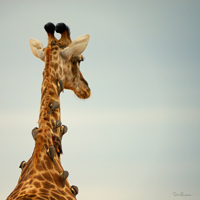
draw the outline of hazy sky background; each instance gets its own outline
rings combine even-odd
[[[72,39],[85,34],[90,34],[91,38],[88,46],[84,54],[85,60],[81,65],[81,70],[92,91],[91,99],[85,100],[80,100],[70,91],[65,91],[61,98],[61,115],[62,123],[67,125],[69,130],[63,140],[62,167],[70,172],[69,181],[71,185],[77,185],[80,190],[77,200],[100,200],[105,199],[122,200],[168,200],[185,199],[196,200],[200,199],[200,127],[200,0],[194,0],[103,0],[99,1],[89,0],[80,1],[70,0],[61,1],[44,0],[26,1],[5,0],[0,2],[0,22],[1,26],[0,41],[0,91],[1,95],[0,112],[0,126],[1,130],[0,151],[1,162],[0,171],[0,199],[5,199],[12,191],[16,185],[21,172],[19,165],[22,160],[27,160],[31,157],[34,146],[34,141],[31,135],[31,130],[37,125],[41,96],[40,92],[44,63],[32,55],[29,45],[29,38],[35,38],[47,45],[47,36],[43,26],[48,22],[58,23],[63,22],[70,26]]]

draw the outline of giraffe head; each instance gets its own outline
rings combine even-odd
[[[51,62],[51,68],[53,68],[54,77],[58,80],[56,81],[61,80],[63,84],[65,89],[73,90],[76,95],[80,98],[85,99],[90,96],[90,89],[87,82],[84,78],[80,70],[80,63],[83,59],[82,53],[86,48],[89,41],[89,35],[84,35],[79,37],[73,41],[71,40],[70,35],[70,28],[63,23],[58,23],[55,27],[55,25],[51,23],[47,23],[44,27],[48,35],[48,46],[45,48],[43,48],[43,44],[39,41],[35,39],[30,39],[30,45],[32,53],[38,58],[46,63]],[[54,35],[55,31],[61,34],[61,38],[58,40]],[[48,55],[50,53],[51,61],[48,61]],[[48,48],[51,51],[47,51]]]

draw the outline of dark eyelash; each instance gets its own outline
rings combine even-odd
[[[84,61],[84,57],[83,57],[79,60],[78,61],[79,65],[80,63],[80,62]]]

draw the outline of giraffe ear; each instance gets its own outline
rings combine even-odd
[[[43,48],[43,44],[39,41],[35,39],[30,39],[29,41],[31,50],[34,56],[35,56],[43,61],[44,61],[45,56],[44,55]]]
[[[88,33],[87,35],[85,35],[81,36],[76,39],[67,47],[61,51],[61,56],[67,60],[68,60],[73,56],[77,56],[82,54],[82,53],[86,48],[88,44],[90,36],[89,35]]]

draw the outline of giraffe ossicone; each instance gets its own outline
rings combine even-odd
[[[68,171],[64,170],[61,164],[60,155],[62,152],[62,147],[61,143],[63,136],[68,130],[67,126],[63,125],[62,126],[60,112],[60,93],[65,89],[72,90],[79,98],[84,99],[89,98],[91,93],[88,83],[84,78],[80,70],[80,62],[84,60],[82,55],[88,44],[90,36],[87,34],[72,41],[70,35],[70,30],[68,26],[63,23],[58,23],[56,26],[50,22],[44,26],[48,36],[48,44],[45,49],[41,41],[34,39],[29,40],[30,45],[33,55],[42,60],[45,64],[43,75],[43,80],[41,90],[41,98],[40,111],[38,123],[38,127],[36,127],[31,131],[35,142],[34,150],[32,155],[28,162],[22,161],[19,167],[22,169],[20,177],[17,185],[13,191],[8,197],[7,200],[22,200],[29,199],[34,200],[38,199],[65,200],[75,200],[78,193],[78,186],[70,186],[70,185],[67,179],[69,174]],[[55,31],[61,34],[61,38],[57,39],[54,35]]]

